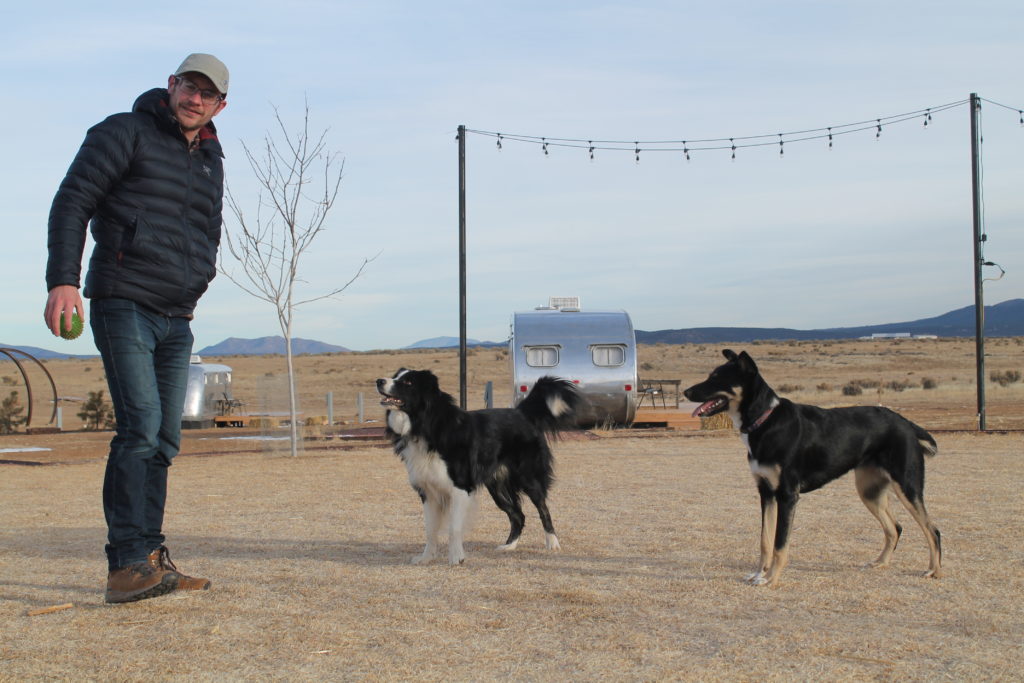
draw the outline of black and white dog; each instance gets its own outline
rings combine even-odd
[[[519,498],[524,492],[537,508],[546,536],[546,549],[560,549],[545,499],[553,480],[553,458],[546,439],[572,423],[584,400],[570,381],[545,376],[538,380],[526,398],[514,409],[461,410],[450,395],[440,389],[438,379],[431,371],[401,369],[391,378],[376,379],[377,390],[383,397],[381,404],[387,408],[386,431],[407,469],[410,483],[423,502],[426,542],[423,552],[411,560],[415,564],[428,562],[437,555],[439,533],[447,520],[449,564],[456,565],[464,562],[463,535],[473,492],[485,486],[499,508],[507,514],[511,527],[507,541],[498,549],[508,551],[516,549],[525,521]]]
[[[688,400],[700,403],[693,416],[706,417],[727,411],[748,449],[748,463],[757,484],[761,502],[762,526],[759,566],[746,580],[756,585],[775,585],[788,560],[788,539],[799,494],[814,491],[853,469],[857,491],[866,507],[880,522],[885,538],[881,554],[868,567],[887,566],[903,530],[888,507],[888,491],[892,490],[925,533],[930,553],[930,565],[924,576],[939,578],[941,562],[940,532],[930,520],[923,499],[925,467],[923,458],[937,453],[936,442],[925,430],[887,408],[867,406],[826,409],[797,403],[779,397],[763,379],[749,354],[723,350],[727,362],[712,371],[708,379],[683,391]]]

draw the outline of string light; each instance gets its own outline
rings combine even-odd
[[[965,99],[891,116],[886,116],[840,125],[770,134],[697,139],[675,140],[600,140],[581,138],[560,138],[513,134],[467,129],[468,133],[495,137],[497,149],[502,149],[505,142],[511,141],[541,145],[544,155],[549,156],[549,147],[581,148],[586,151],[590,160],[594,160],[597,150],[632,152],[638,164],[641,152],[681,152],[687,161],[691,161],[693,152],[702,151],[728,150],[733,161],[739,149],[777,145],[780,157],[784,157],[785,144],[815,140],[827,140],[828,149],[833,149],[836,137],[870,130],[874,131],[876,140],[880,139],[883,126],[888,126],[913,120],[922,121],[925,128],[930,126],[933,115],[966,105],[970,100]],[[1018,124],[1024,127],[1024,108],[1012,107],[988,100],[985,101],[1018,114]]]

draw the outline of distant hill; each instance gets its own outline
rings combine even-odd
[[[96,358],[99,356],[98,352],[93,354],[68,354],[31,346],[16,346],[0,343],[0,348],[12,348],[29,354],[39,360],[77,358]],[[24,357],[19,357],[20,361]]]
[[[635,330],[637,342],[647,344],[666,343],[670,344],[768,341],[777,340],[808,340],[851,339],[886,333],[908,333],[914,335],[933,335],[941,337],[973,337],[975,333],[974,306],[967,306],[935,317],[911,321],[864,326],[802,330],[786,328],[720,327],[686,328],[651,331]],[[1013,299],[985,307],[985,335],[991,337],[1024,337],[1024,299]],[[284,354],[284,337],[277,336],[254,339],[229,338],[219,343],[199,350],[197,354],[213,356]],[[293,353],[298,354],[317,354],[351,351],[346,347],[297,338],[293,342]],[[17,347],[0,343],[0,347],[22,349],[38,359],[93,358],[99,354],[79,355],[67,354],[31,346]],[[403,349],[450,348],[459,346],[459,337],[435,337],[412,343]],[[503,347],[506,342],[466,340],[469,347]]]
[[[785,328],[759,328],[713,327],[650,331],[635,330],[637,342],[650,344],[661,343],[676,344],[693,343],[748,342],[753,341],[851,339],[885,333],[909,333],[915,335],[933,335],[941,337],[973,337],[975,333],[975,315],[974,306],[968,306],[936,317],[904,322],[855,327],[800,330]],[[1024,336],[1024,299],[1014,299],[990,306],[985,306],[985,336]]]
[[[402,348],[407,349],[440,348],[459,347],[460,341],[458,337],[434,337],[436,338],[425,339]],[[467,346],[472,347],[487,347],[504,346],[506,342],[492,342],[486,341],[482,342],[474,339],[467,339]]]
[[[197,353],[202,356],[251,355],[285,354],[285,340],[283,336],[269,336],[255,339],[229,338],[217,344],[200,349]],[[316,354],[351,351],[348,348],[312,340],[292,338],[292,351],[294,355],[305,354]]]

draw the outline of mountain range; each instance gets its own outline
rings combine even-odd
[[[708,327],[672,329],[652,331],[635,330],[636,341],[643,344],[665,343],[670,344],[802,340],[854,339],[879,334],[933,335],[940,337],[973,337],[975,333],[975,307],[967,306],[935,317],[911,321],[864,326],[801,330],[785,328]],[[1024,336],[1024,299],[1013,299],[985,307],[985,335],[992,337],[1011,337]],[[254,339],[231,338],[196,351],[199,355],[210,356],[284,354],[284,337],[271,336]],[[294,354],[319,354],[351,351],[346,347],[293,337],[292,344]],[[402,348],[407,349],[458,347],[459,337],[435,337],[416,342]],[[16,347],[40,359],[78,357],[35,347]],[[503,346],[506,342],[467,340],[467,345],[473,347]]]

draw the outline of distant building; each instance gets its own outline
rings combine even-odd
[[[875,333],[869,336],[858,337],[862,340],[898,339],[937,339],[937,335],[916,335],[904,332],[897,332],[893,333]]]

